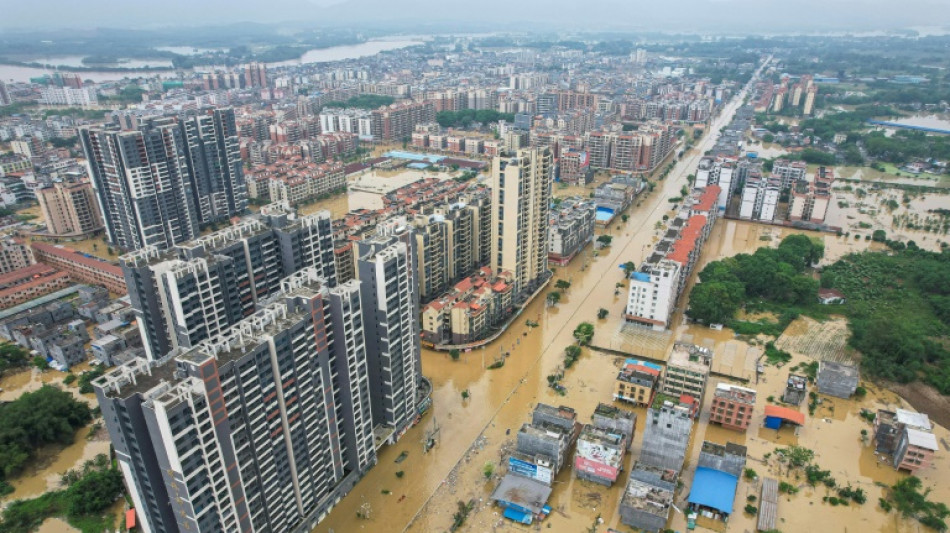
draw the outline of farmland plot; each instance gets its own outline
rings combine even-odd
[[[776,342],[776,347],[796,355],[802,355],[820,361],[830,361],[852,363],[851,351],[846,345],[850,333],[847,326],[847,319],[839,317],[820,322],[805,316],[801,316],[790,324]]]

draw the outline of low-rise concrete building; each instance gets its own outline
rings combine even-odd
[[[932,431],[932,425],[927,415],[902,409],[892,411],[881,409],[876,412],[874,424],[875,452],[891,455],[897,450],[897,446],[903,432],[904,428],[908,427],[923,431]]]
[[[664,374],[660,392],[667,396],[678,398],[682,395],[687,395],[696,399],[702,404],[713,355],[709,349],[691,344],[677,342],[674,345]]]
[[[636,415],[632,412],[623,410],[604,404],[599,404],[592,417],[592,423],[584,425],[578,437],[574,459],[574,470],[576,477],[607,486],[611,486],[617,479],[622,468],[624,455],[631,443],[636,424]]]
[[[595,206],[593,202],[579,198],[568,198],[561,201],[560,205],[550,211],[550,217],[548,231],[548,258],[551,263],[561,266],[567,265],[575,255],[593,240],[595,223]]]
[[[88,254],[63,246],[34,242],[31,246],[37,261],[47,264],[69,273],[72,279],[90,284],[104,286],[113,294],[123,295],[127,293],[126,281],[122,269],[118,266]]]
[[[657,385],[660,379],[662,367],[656,364],[633,359],[627,359],[618,374],[615,383],[614,398],[621,401],[633,403],[639,406],[650,405],[653,400]]]
[[[918,470],[930,467],[933,461],[933,457],[938,448],[936,436],[930,432],[909,427],[905,427],[894,454],[894,468],[914,473]]]
[[[574,474],[579,478],[606,486],[610,486],[616,481],[622,467],[624,454],[627,446],[626,440],[622,435],[614,433],[609,430],[595,427],[591,424],[584,424],[578,439],[574,459]]]
[[[790,373],[787,379],[785,390],[782,397],[782,402],[799,406],[806,396],[807,388],[807,377],[802,375]]]
[[[746,464],[746,447],[728,442],[725,446],[705,441],[704,440],[690,492],[687,500],[689,510],[705,517],[717,520],[727,521],[730,515],[734,512],[735,496],[739,478]]]
[[[874,423],[875,452],[890,455],[895,469],[912,472],[932,465],[933,457],[938,448],[936,438],[932,432],[933,427],[927,415],[902,409],[891,411],[881,409],[877,413]]]
[[[756,390],[729,384],[719,383],[715,389],[710,410],[710,417],[709,422],[719,424],[726,428],[744,432],[749,428],[756,397]]]
[[[673,499],[678,477],[677,470],[663,468],[638,462],[633,467],[621,500],[619,511],[622,523],[628,526],[650,532],[658,532],[664,529],[668,520],[670,511],[673,506]]]
[[[850,398],[854,394],[859,382],[859,371],[856,366],[843,363],[828,361],[820,361],[817,374],[816,384],[819,393],[846,399]]]
[[[679,472],[684,462],[690,438],[693,421],[689,408],[665,400],[660,406],[655,401],[653,406],[648,410],[644,427],[644,434],[639,462],[646,464]]]
[[[66,288],[72,284],[69,274],[47,265],[36,264],[0,275],[0,309],[6,309],[23,303],[38,297]]]

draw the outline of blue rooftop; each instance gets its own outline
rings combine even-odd
[[[689,504],[695,504],[715,509],[723,513],[732,514],[738,478],[728,473],[706,467],[697,467],[688,499]]]
[[[509,507],[505,509],[503,516],[509,519],[522,524],[529,525],[532,523],[533,519],[532,515]]]
[[[662,371],[662,366],[653,363],[631,358],[632,359],[626,359],[625,365],[639,365],[659,371]]]
[[[394,158],[403,159],[414,161],[428,161],[436,163],[446,158],[443,156],[428,154],[422,154],[411,152],[397,150],[393,150],[384,154],[385,156]]]
[[[650,281],[650,277],[648,274],[641,272],[633,272],[631,276],[632,279],[642,282],[648,282]]]

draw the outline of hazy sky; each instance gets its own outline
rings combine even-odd
[[[391,24],[406,30],[428,30],[441,24],[497,25],[501,29],[573,29],[582,30],[617,29],[704,32],[742,32],[747,33],[806,32],[831,29],[875,30],[917,26],[950,28],[950,0],[481,0],[474,2],[441,0],[136,0],[0,0],[0,26],[11,29],[36,29],[44,27],[129,27],[142,28],[173,25],[220,24],[239,22],[311,22],[321,25],[345,25],[357,29],[359,21],[375,27]]]

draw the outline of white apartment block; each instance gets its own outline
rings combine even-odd
[[[48,105],[60,105],[81,106],[98,105],[98,100],[97,92],[94,87],[85,87],[77,89],[68,87],[49,87],[41,90],[41,95],[42,103]]]
[[[664,331],[669,324],[672,313],[675,307],[681,271],[679,263],[666,259],[662,259],[654,266],[647,267],[646,271],[635,272],[629,279],[629,289],[625,315],[626,321],[652,327],[655,331]]]

